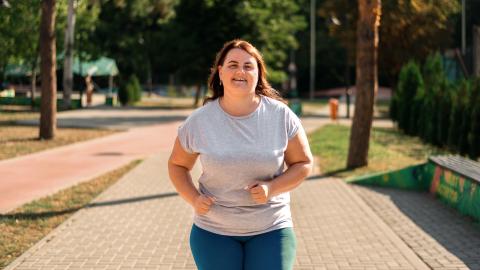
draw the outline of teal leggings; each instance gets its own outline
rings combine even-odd
[[[276,230],[262,234],[251,236],[228,236],[212,233],[193,225],[190,236],[190,245],[195,262],[199,270],[292,270],[294,264],[296,249],[296,240],[294,232],[292,228],[287,228]]]

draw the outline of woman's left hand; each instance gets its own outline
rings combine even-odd
[[[250,192],[251,197],[256,203],[261,204],[265,204],[269,200],[271,193],[271,191],[269,183],[261,182],[257,182],[259,183],[252,184],[246,187],[245,189],[249,192]]]

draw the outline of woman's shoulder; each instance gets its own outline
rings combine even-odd
[[[282,111],[289,110],[289,108],[285,103],[281,101],[270,97],[264,96],[263,97],[264,101],[267,107],[268,107],[276,111]]]

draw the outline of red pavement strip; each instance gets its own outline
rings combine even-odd
[[[123,132],[96,139],[65,146],[11,159],[0,161],[0,213],[5,213],[33,200],[52,194],[60,190],[91,179],[118,168],[134,160],[144,158],[161,151],[167,150],[172,147],[180,122],[174,122],[165,124],[136,128]]]

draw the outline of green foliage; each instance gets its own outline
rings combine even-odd
[[[436,141],[439,145],[443,146],[448,144],[448,138],[450,123],[451,106],[452,98],[453,86],[451,85],[444,79],[438,91],[438,95],[437,104],[435,105],[436,109],[437,119],[437,128]]]
[[[438,127],[438,120],[439,114],[437,113],[440,102],[440,92],[442,90],[442,84],[444,84],[445,78],[441,56],[438,52],[437,53],[429,55],[423,67],[423,75],[425,86],[425,95],[422,101],[422,109],[420,117],[420,135],[425,141],[430,142],[436,145],[440,145],[440,143],[437,139]]]
[[[167,39],[165,35],[166,24],[169,23],[174,14],[173,9],[178,0],[117,0],[115,1],[101,1],[98,13],[98,19],[94,25],[88,29],[86,36],[83,37],[88,45],[93,47],[93,53],[100,52],[104,55],[115,59],[121,73],[126,74],[136,74],[142,81],[146,80],[146,74],[168,74],[169,70],[172,65],[170,62],[174,63],[178,60],[165,57],[165,46],[176,46],[177,41],[172,39]],[[82,47],[82,42],[77,44]],[[155,73],[150,71],[155,69]]]
[[[469,138],[473,119],[472,120],[473,112],[474,108],[477,106],[476,102],[479,94],[478,89],[473,81],[469,81],[469,85],[467,95],[466,97],[462,99],[464,110],[460,132],[460,136],[458,144],[459,148],[460,155],[467,155],[469,152],[469,147],[471,146],[469,142]],[[472,142],[473,144],[476,142]]]
[[[123,106],[130,105],[141,100],[142,94],[142,88],[136,75],[131,75],[128,80],[125,84],[121,84],[118,95],[118,97],[120,101]]]
[[[460,13],[460,1],[404,0],[382,1],[382,13],[379,30],[380,40],[378,58],[380,77],[387,77],[391,84],[395,85],[401,68],[408,60],[414,58],[422,62],[430,52],[450,47],[453,41],[452,34],[455,27],[451,18]],[[332,15],[341,21],[342,25],[338,26],[329,24],[330,33],[341,41],[344,47],[350,48],[350,55],[355,56],[355,47],[348,44],[355,44],[356,28],[356,22],[358,17],[356,1],[343,0],[325,1],[320,5],[319,15],[328,21]]]
[[[480,156],[480,78],[461,81],[459,85],[452,85],[447,81],[440,55],[436,53],[435,55],[429,55],[423,67],[423,76],[418,71],[418,67],[412,60],[402,68],[398,85],[391,102],[391,115],[393,120],[397,121],[400,128],[410,135],[419,135],[424,141],[441,147],[447,146],[449,150],[465,156],[469,155],[473,160]],[[415,99],[408,98],[415,94]]]
[[[480,156],[480,78],[477,78],[473,86],[473,90],[476,94],[476,98],[472,99],[473,105],[471,109],[472,110],[471,119],[471,124],[468,136],[469,151],[468,154],[471,159],[478,159]]]
[[[451,106],[450,123],[447,146],[453,151],[460,151],[459,143],[462,137],[462,127],[464,122],[467,100],[469,93],[469,81],[464,80],[453,93]]]
[[[294,34],[306,26],[303,18],[297,14],[299,9],[297,3],[292,0],[246,0],[242,1],[234,0],[186,0],[179,3],[175,9],[176,17],[168,24],[166,32],[166,40],[175,40],[175,43],[165,44],[163,57],[183,83],[190,84],[201,84],[205,83],[209,73],[209,69],[214,61],[216,52],[220,49],[225,42],[235,38],[240,38],[248,40],[261,51],[272,75],[268,78],[276,82],[282,82],[286,77],[283,71],[289,50],[298,46]]]
[[[420,69],[414,61],[411,61],[402,68],[397,88],[395,92],[396,106],[396,110],[394,113],[398,119],[399,127],[404,130],[408,134],[415,134],[417,126],[418,112],[420,110],[418,101],[424,93],[424,85]]]
[[[34,68],[38,54],[39,31],[40,17],[40,1],[28,0],[30,1],[10,1],[10,8],[0,7],[0,75],[3,75],[3,69],[7,63],[26,64]]]

